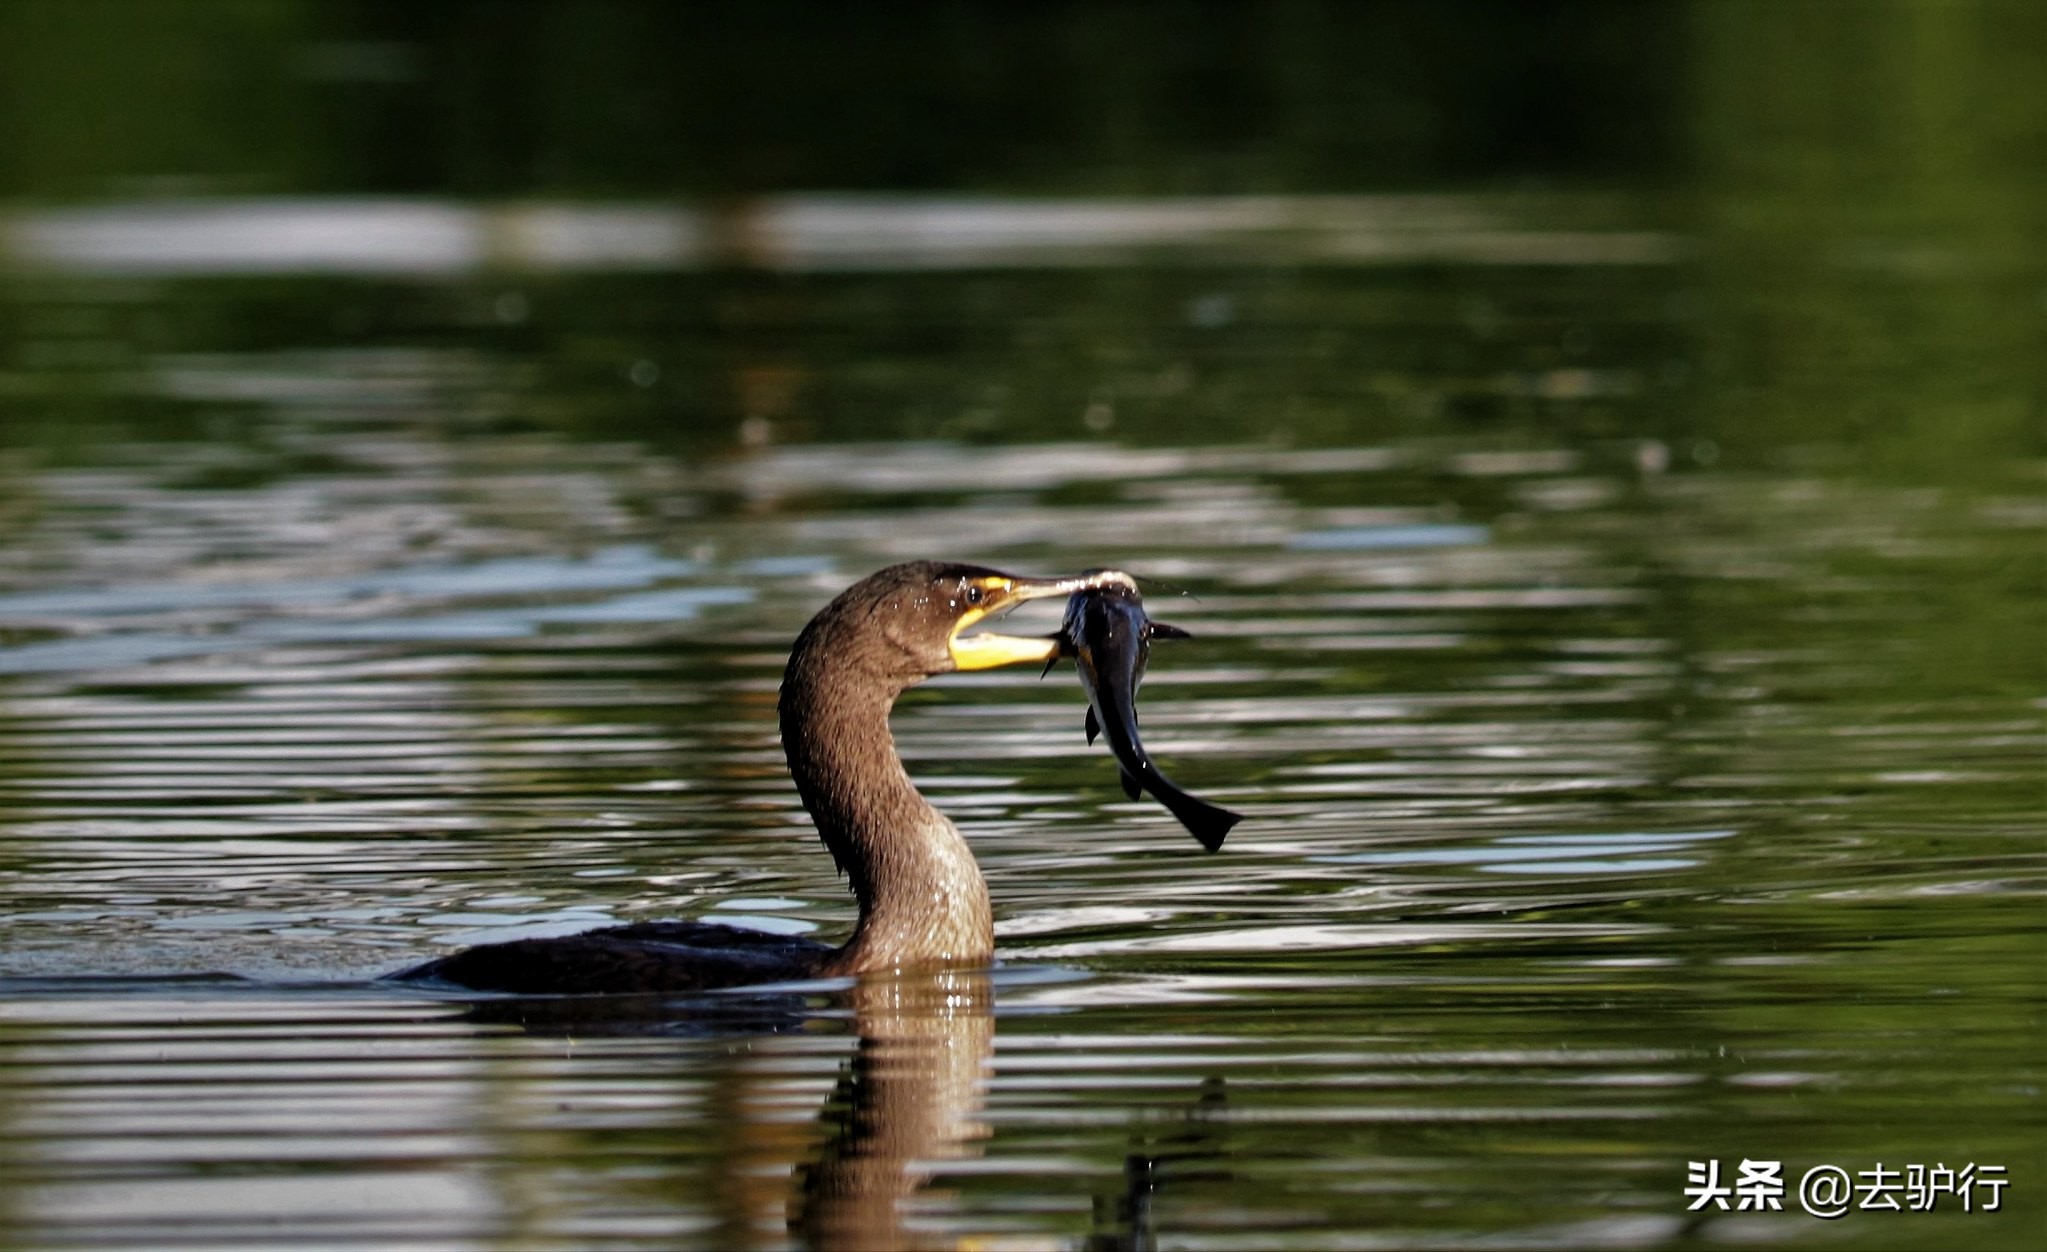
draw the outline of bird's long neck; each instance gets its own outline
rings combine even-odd
[[[826,965],[828,974],[987,963],[992,956],[992,916],[985,883],[971,852],[953,824],[931,807],[907,777],[888,727],[888,714],[903,684],[863,672],[856,659],[849,665],[814,626],[799,639],[781,689],[780,710],[783,745],[802,800],[859,901],[860,917],[854,936]]]

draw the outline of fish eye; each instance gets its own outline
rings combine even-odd
[[[976,605],[981,604],[985,596],[982,588],[977,585],[969,585],[966,590],[965,596],[969,604]]]

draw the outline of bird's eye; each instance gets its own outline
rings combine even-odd
[[[978,605],[983,601],[984,595],[982,587],[971,585],[966,590],[965,595],[968,603]]]

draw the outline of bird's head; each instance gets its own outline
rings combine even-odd
[[[976,628],[1025,601],[1103,587],[1132,585],[1129,575],[1109,569],[1067,578],[1027,578],[973,565],[925,561],[896,565],[877,572],[842,593],[812,624],[830,622],[837,648],[860,653],[850,659],[874,666],[906,683],[957,670],[979,670],[1026,662],[1044,663],[1059,653],[1059,637],[1009,635]]]

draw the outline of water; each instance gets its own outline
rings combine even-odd
[[[2,619],[5,875],[5,1228],[16,1245],[719,1246],[983,1239],[1017,1246],[1547,1244],[1952,1239],[2018,1245],[2037,1226],[2040,752],[2036,603],[2015,573],[2037,554],[2036,462],[1982,488],[1903,488],[1820,470],[1701,468],[1662,443],[1397,440],[1324,452],[1264,444],[775,444],[711,455],[464,418],[509,367],[426,355],[258,355],[164,364],[178,395],[253,394],[226,440],[108,443],[82,462],[15,461]],[[363,981],[447,946],[637,918],[695,916],[836,936],[851,912],[782,775],[772,704],[785,643],[834,589],[886,561],[937,550],[1047,572],[1112,560],[1153,578],[1152,609],[1198,637],[1158,649],[1142,709],[1152,746],[1183,783],[1248,815],[1221,854],[1208,858],[1155,806],[1123,800],[1069,675],[954,676],[906,698],[894,724],[912,773],[970,835],[993,886],[1004,966],[983,978],[526,1018]],[[1686,1214],[1686,1162],[1751,1157],[1812,1165],[2003,1164],[2012,1180],[2001,1215]]]
[[[1632,18],[1624,56],[1603,35],[1614,13],[1549,6],[1527,52],[1343,78],[1317,51],[1350,41],[1410,61],[1420,6],[1291,7],[1262,41],[1191,23],[1205,70],[1162,49],[999,122],[941,70],[975,48],[996,80],[1097,57],[1077,15],[894,28],[906,86],[842,124],[863,143],[800,141],[833,67],[706,37],[676,66],[590,52],[663,45],[673,23],[625,6],[504,18],[536,51],[515,89],[457,81],[445,132],[414,125],[445,31],[363,11],[149,10],[241,67],[163,84],[58,9],[2,16],[4,79],[47,99],[0,142],[0,712],[0,1247],[268,1248],[2040,1246],[2047,719],[2038,260],[2028,252],[2040,169],[2000,146],[2037,92],[2015,6],[1880,6],[1819,32],[1801,7],[1715,4]],[[785,777],[773,704],[789,640],[833,593],[883,563],[931,555],[1045,574],[1116,564],[1147,578],[1149,610],[1195,637],[1156,647],[1140,707],[1148,744],[1178,783],[1247,817],[1211,857],[1150,801],[1126,801],[1070,672],[951,675],[905,697],[893,725],[913,777],[968,835],[991,882],[1001,962],[996,970],[646,1001],[472,1002],[374,978],[464,943],[685,916],[837,939],[854,914]],[[1914,1165],[1978,1171],[1926,1212],[1806,1213],[1798,1182],[1829,1164],[1860,1182]],[[1693,1161],[1734,1183],[1744,1159],[1782,1162],[1783,1210],[1687,1210]],[[54,67],[89,45],[119,126],[85,136]],[[889,119],[951,101],[961,141]]]

